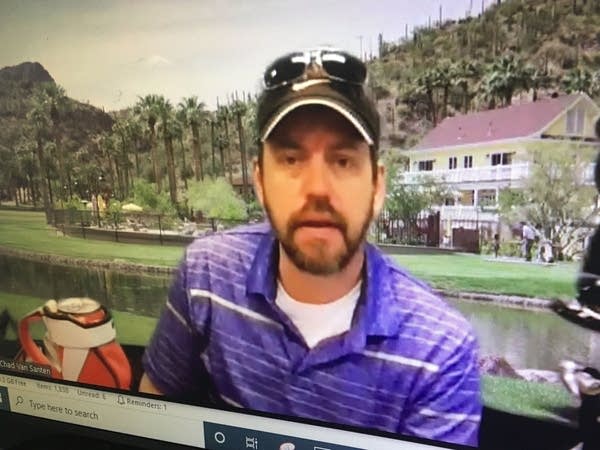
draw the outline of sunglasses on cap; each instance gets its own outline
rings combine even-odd
[[[264,83],[267,90],[273,89],[309,79],[327,79],[352,84],[361,85],[365,82],[367,75],[367,68],[360,59],[346,52],[332,49],[319,49],[302,52],[294,52],[276,59],[266,70],[264,76]]]

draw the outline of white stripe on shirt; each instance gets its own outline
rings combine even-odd
[[[418,411],[419,414],[430,417],[436,417],[454,421],[470,421],[474,422],[479,423],[480,419],[480,415],[472,415],[460,413],[451,413],[439,412],[426,408],[425,408]]]
[[[191,328],[187,322],[183,317],[173,306],[170,302],[171,301],[167,300],[166,305],[167,309],[172,312],[172,313],[179,322],[185,326],[188,331],[192,332]]]
[[[361,353],[367,356],[372,357],[392,362],[410,366],[419,368],[423,368],[429,371],[434,373],[439,371],[439,366],[435,364],[423,361],[405,357],[398,355],[390,354],[381,352],[377,352],[366,350]]]
[[[204,269],[194,269],[190,268],[187,272],[191,275],[206,277],[213,280],[219,280],[223,281],[232,286],[243,289],[244,294],[246,291],[246,285],[235,281],[231,278],[227,278],[223,276],[217,274],[213,272],[208,271]]]
[[[242,307],[209,291],[201,289],[190,289],[189,293],[191,297],[197,298],[198,297],[205,297],[226,308],[252,319],[282,328],[281,324],[275,321],[247,308]]]
[[[222,400],[231,405],[239,408],[243,408],[243,405],[239,404],[241,403],[236,402],[228,397],[222,394],[219,394]]]

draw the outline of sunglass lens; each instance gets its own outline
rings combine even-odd
[[[304,72],[306,66],[305,63],[300,61],[294,62],[291,56],[287,56],[277,60],[266,69],[264,76],[265,87],[274,87],[286,82],[291,81],[301,76]]]
[[[367,71],[365,66],[360,60],[349,54],[335,53],[336,54],[323,55],[322,60],[323,67],[329,75],[339,79],[354,83],[362,83],[366,80]]]

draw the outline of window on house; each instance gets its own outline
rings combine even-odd
[[[466,168],[472,168],[473,166],[473,157],[469,155],[470,156],[464,156],[463,163],[463,167]]]
[[[483,189],[478,192],[478,205],[485,206],[496,206],[497,202],[496,193],[496,189]]]
[[[467,206],[473,206],[474,204],[474,190],[468,190],[464,191],[461,191],[459,201],[460,205]]]
[[[491,164],[492,166],[501,165],[508,165],[512,164],[512,153],[495,153],[491,155]]]
[[[433,160],[426,160],[424,161],[419,161],[418,164],[418,171],[432,171],[433,169]]]
[[[455,204],[455,199],[453,198],[445,198],[444,201],[444,205],[447,206],[454,206]]]
[[[567,111],[567,121],[566,128],[567,134],[573,134],[580,135],[583,133],[585,116],[585,111],[581,108],[575,108]]]
[[[457,157],[450,157],[449,160],[449,168],[450,170],[458,168],[457,167]]]

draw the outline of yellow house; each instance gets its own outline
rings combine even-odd
[[[594,129],[596,119],[600,116],[600,108],[585,94],[572,94],[543,99],[534,102],[524,103],[502,108],[446,118],[423,138],[418,145],[401,153],[408,157],[408,166],[402,176],[402,183],[416,183],[424,174],[445,183],[453,190],[453,198],[448,198],[445,205],[439,205],[442,221],[447,224],[451,221],[466,228],[475,228],[475,222],[487,222],[491,228],[498,223],[497,205],[499,190],[508,187],[518,187],[529,174],[531,164],[526,161],[527,149],[533,146],[548,146],[549,150],[558,143],[578,145],[587,142],[594,145],[596,141]],[[593,181],[593,167],[591,163],[585,177]]]

